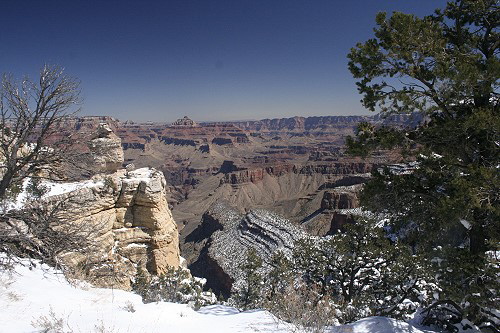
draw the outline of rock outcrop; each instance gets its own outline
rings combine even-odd
[[[197,126],[197,124],[187,116],[185,116],[182,118],[177,120],[170,125],[173,127],[192,127]]]
[[[362,183],[348,186],[336,186],[332,188],[326,186],[327,190],[324,191],[319,209],[302,221],[303,225],[310,234],[319,236],[332,235],[344,230],[344,226],[354,222],[357,217],[366,215],[368,213],[362,211],[359,205],[359,199],[358,195],[362,188]],[[328,185],[333,185],[333,182]]]
[[[59,213],[60,219],[64,222],[82,226],[95,240],[96,250],[91,256],[75,253],[66,254],[65,259],[73,267],[84,264],[91,264],[86,278],[97,285],[119,287],[125,289],[130,288],[130,278],[135,275],[136,267],[143,267],[153,274],[162,274],[170,267],[179,267],[179,251],[178,230],[167,203],[165,178],[162,173],[151,169],[144,168],[129,172],[123,169],[108,175],[98,175],[81,188],[52,198],[52,200],[64,202],[64,210]],[[103,273],[103,266],[111,261],[119,267],[113,267],[114,271],[119,272],[120,276]]]
[[[322,198],[321,207],[323,209],[335,210],[336,209],[344,209],[359,208],[359,201],[355,192],[351,191],[352,192],[344,191],[336,191],[325,191]]]
[[[48,198],[49,202],[63,204],[57,213],[61,228],[70,226],[93,243],[91,253],[87,250],[82,253],[66,253],[62,259],[73,268],[80,267],[82,277],[99,286],[128,289],[138,267],[145,269],[153,274],[163,274],[170,267],[178,268],[179,264],[179,242],[177,226],[173,218],[166,199],[166,182],[163,173],[149,168],[136,169],[131,164],[125,169],[119,169],[123,163],[123,151],[120,138],[116,136],[107,124],[100,124],[88,144],[92,164],[90,168],[101,173],[93,176],[91,180],[83,181],[72,186],[75,190]]]
[[[121,144],[121,140],[118,136],[114,134],[110,127],[105,123],[101,123],[97,128],[92,138],[88,143],[88,147],[90,151],[91,161],[91,168],[96,172],[114,172],[121,168],[124,161],[124,153]]]

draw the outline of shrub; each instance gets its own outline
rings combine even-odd
[[[232,298],[230,303],[234,304],[237,307],[244,310],[257,308],[262,306],[263,288],[263,275],[259,272],[262,267],[263,262],[257,253],[255,249],[250,249],[247,253],[245,261],[239,267],[243,274],[243,280],[241,284],[235,287],[236,291]]]
[[[378,315],[406,319],[420,307],[429,304],[438,288],[431,273],[431,269],[420,256],[411,253],[409,248],[401,244],[391,242],[387,237],[383,229],[371,221],[365,220],[346,227],[345,233],[335,235],[331,238],[314,242],[310,241],[303,241],[297,245],[294,251],[295,265],[305,282],[310,285],[318,285],[322,295],[329,295],[336,308],[340,310],[339,320],[343,322],[350,322],[367,316]]]
[[[132,286],[133,291],[140,295],[144,303],[163,301],[188,304],[196,310],[202,306],[214,304],[218,301],[216,297],[212,292],[207,292],[203,291],[203,287],[206,281],[203,279],[191,276],[189,270],[181,267],[175,269],[170,267],[167,272],[159,276],[150,276],[143,269],[138,268],[135,280]]]
[[[292,257],[288,258],[282,253],[275,254],[271,262],[272,268],[262,280],[267,282],[263,288],[266,307],[277,316],[289,322],[297,315],[288,315],[287,310],[295,302],[295,307],[292,312],[300,312],[301,307],[304,312],[302,316],[309,317],[307,313],[313,311],[321,304],[325,316],[333,317],[341,323],[351,322],[367,316],[379,315],[407,319],[419,308],[430,304],[439,290],[430,267],[420,256],[411,253],[411,249],[397,242],[391,242],[382,228],[371,221],[366,220],[347,226],[344,233],[321,239],[315,238],[301,240],[295,245]],[[293,300],[297,294],[304,298],[303,305]],[[329,322],[318,317],[315,321],[325,323]]]

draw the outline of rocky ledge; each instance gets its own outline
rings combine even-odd
[[[223,178],[220,181],[221,184],[232,184],[232,185],[248,183],[255,183],[260,182],[264,179],[265,175],[269,175],[278,177],[288,173],[291,173],[307,175],[319,174],[328,175],[340,175],[344,176],[355,175],[368,175],[376,165],[371,163],[359,162],[334,162],[336,163],[322,164],[309,164],[305,165],[291,164],[281,164],[262,167],[258,168],[238,170],[225,173]]]

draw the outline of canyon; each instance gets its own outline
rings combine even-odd
[[[199,123],[186,116],[172,123],[146,123],[122,122],[110,117],[85,117],[70,119],[67,128],[83,137],[92,135],[103,122],[120,139],[123,152],[123,166],[130,168],[155,168],[164,176],[166,201],[179,234],[180,254],[187,260],[187,264],[196,274],[210,278],[206,285],[227,295],[237,274],[227,264],[228,260],[214,254],[215,249],[223,247],[221,239],[231,240],[233,245],[224,245],[243,256],[245,248],[262,247],[262,238],[274,244],[282,244],[275,239],[261,236],[269,232],[277,216],[286,220],[286,224],[311,236],[323,236],[335,233],[346,223],[351,223],[359,204],[358,193],[374,168],[401,161],[398,151],[380,151],[368,159],[362,160],[345,154],[345,137],[354,135],[359,122],[369,122],[379,126],[413,126],[418,120],[408,115],[384,119],[378,116],[348,116],[300,117],[252,121]],[[222,216],[237,216],[238,223],[223,219]],[[245,224],[248,232],[232,232],[240,229]],[[254,228],[240,221],[252,221]],[[218,286],[210,284],[217,279],[221,281]],[[214,211],[226,211],[231,213],[214,213]],[[244,237],[251,234],[257,237]]]

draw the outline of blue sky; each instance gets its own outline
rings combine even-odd
[[[44,63],[62,65],[68,74],[80,79],[84,99],[82,115],[109,115],[124,120],[169,122],[186,115],[198,121],[252,119],[299,116],[369,114],[359,103],[360,97],[347,67],[347,54],[354,45],[371,37],[376,13],[380,11],[403,11],[422,16],[445,4],[444,0],[281,0],[229,0],[225,1],[195,0],[134,1],[0,0],[0,73],[10,72],[19,77],[26,74],[35,77],[38,70]]]

